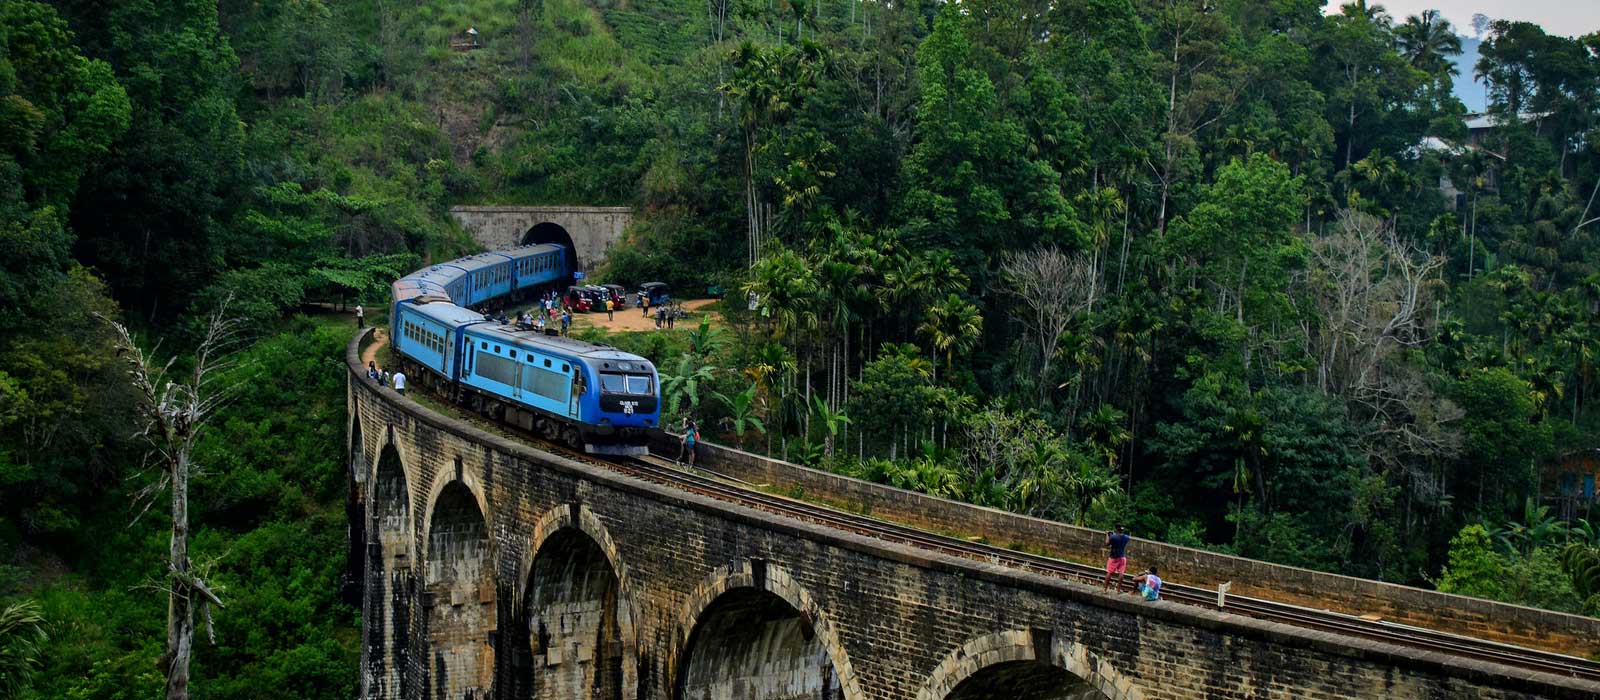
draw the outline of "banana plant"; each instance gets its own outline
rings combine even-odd
[[[662,392],[666,399],[668,412],[678,416],[681,409],[687,402],[689,415],[697,414],[701,399],[700,387],[714,380],[716,367],[704,364],[692,355],[684,354],[679,359],[675,367],[661,375]]]
[[[814,394],[811,398],[811,409],[814,419],[813,425],[820,425],[823,431],[824,439],[824,457],[831,459],[834,451],[835,440],[843,426],[851,424],[851,420],[846,416],[842,409],[836,411],[829,409],[819,395]]]
[[[745,436],[748,429],[763,434],[767,431],[764,424],[756,415],[756,396],[757,386],[753,384],[744,391],[732,396],[718,392],[713,395],[727,410],[729,414],[725,421],[736,435],[741,449],[745,449]]]

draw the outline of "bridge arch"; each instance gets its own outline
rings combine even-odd
[[[572,236],[564,226],[550,221],[541,221],[524,232],[521,238],[521,245],[538,244],[556,244],[565,246],[572,256],[573,270],[583,270],[584,261],[575,244]]]
[[[1114,667],[1075,642],[1058,639],[1050,630],[1007,630],[973,639],[946,656],[917,695],[917,700],[976,700],[981,698],[1004,697],[1019,700],[1144,700],[1143,691],[1124,678]]]
[[[638,696],[638,643],[631,580],[616,544],[599,518],[588,508],[572,502],[547,510],[535,524],[526,561],[519,564],[519,592],[511,640],[513,647],[511,697],[620,699]]]
[[[692,591],[679,616],[676,674],[673,684],[675,700],[697,700],[722,696],[714,667],[732,667],[749,675],[759,674],[764,669],[780,672],[786,680],[765,697],[780,698],[818,697],[860,700],[865,697],[834,624],[805,588],[781,567],[759,559],[750,559],[718,568]],[[807,664],[819,672],[814,675],[806,671]]]

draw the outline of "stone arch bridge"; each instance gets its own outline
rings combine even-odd
[[[503,249],[530,243],[559,243],[567,245],[575,251],[577,270],[592,269],[606,258],[609,248],[619,240],[632,218],[632,209],[628,207],[571,206],[567,205],[538,206],[490,205],[486,206],[457,206],[450,209],[451,216],[481,245],[488,250]]]
[[[350,343],[348,392],[353,580],[360,582],[363,616],[360,696],[364,699],[469,700],[541,698],[625,700],[890,700],[1127,700],[1179,698],[1479,698],[1584,697],[1600,686],[1340,638],[1186,606],[1103,594],[1089,587],[857,536],[672,489],[530,448],[444,416],[361,377],[357,340]]]

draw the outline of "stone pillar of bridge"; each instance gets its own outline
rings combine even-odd
[[[410,491],[398,451],[392,443],[383,444],[369,483],[365,552],[363,604],[363,639],[360,687],[362,700],[398,700],[405,697],[412,666],[412,641],[415,580]]]
[[[460,481],[452,481],[438,494],[428,523],[423,602],[426,617],[427,683],[432,700],[487,700],[493,685],[494,660],[492,638],[496,625],[496,592],[493,580],[493,563],[486,520],[472,491]]]

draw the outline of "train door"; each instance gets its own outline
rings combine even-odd
[[[516,351],[512,350],[513,359],[512,364],[514,368],[510,389],[512,397],[520,400],[522,393],[524,366],[521,362],[516,361],[515,357]]]
[[[456,358],[456,330],[446,328],[444,336],[445,340],[444,349],[444,357],[442,369],[446,376],[452,379],[458,378],[460,374],[455,364]]]
[[[583,368],[581,365],[572,365],[573,374],[569,398],[569,416],[575,418],[579,418],[579,408],[582,395],[584,391],[585,383]]]

